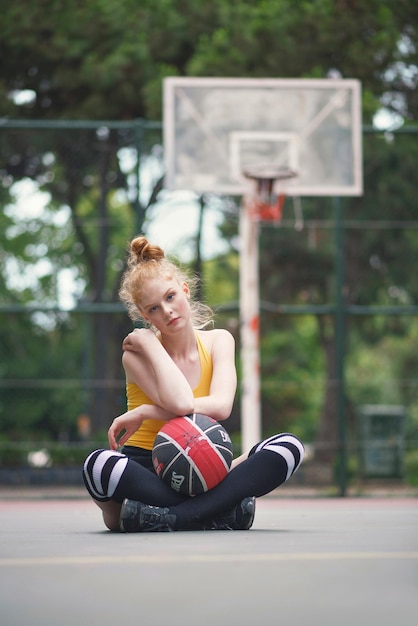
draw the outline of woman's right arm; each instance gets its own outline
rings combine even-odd
[[[139,329],[134,331],[135,335],[135,350],[125,350],[122,357],[123,366],[125,370],[127,381],[137,384],[154,403],[172,415],[185,415],[194,411],[194,399],[193,392],[185,376],[170,357],[153,332],[148,329]]]

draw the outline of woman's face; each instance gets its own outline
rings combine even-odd
[[[140,310],[145,319],[158,329],[162,334],[166,334],[178,331],[186,326],[190,321],[190,292],[187,283],[180,284],[176,279],[157,278],[153,279],[148,279],[144,284],[140,301]]]

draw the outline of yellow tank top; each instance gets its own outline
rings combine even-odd
[[[197,344],[201,369],[201,376],[198,384],[193,391],[194,397],[200,397],[209,395],[213,369],[212,357],[205,347],[198,334],[196,333]],[[166,422],[166,420],[158,420],[148,419],[143,421],[141,426],[129,439],[125,445],[138,447],[151,450],[157,433]],[[134,383],[126,383],[127,404],[128,410],[132,409],[143,404],[155,404],[143,391],[139,386]]]

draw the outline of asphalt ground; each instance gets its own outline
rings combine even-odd
[[[266,497],[258,500],[255,522],[250,531],[220,531],[126,534],[110,533],[103,528],[99,509],[88,499],[78,496],[63,498],[54,493],[51,497],[7,497],[0,499],[0,626],[108,626],[116,624],[188,626],[272,624],[276,625],[403,626],[418,623],[418,499],[414,497],[339,498],[335,497]]]

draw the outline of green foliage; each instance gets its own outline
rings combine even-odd
[[[418,487],[418,450],[412,450],[414,451],[407,452],[405,456],[405,479],[408,484],[415,487]]]
[[[399,321],[397,330],[392,329],[388,334],[387,329],[390,322],[384,318],[370,318],[368,324],[369,329],[375,322],[375,331],[372,342],[360,338],[358,332],[360,328],[351,327],[350,337],[351,347],[346,364],[346,376],[348,393],[352,402],[358,406],[362,404],[400,404],[410,407],[414,407],[418,401],[417,386],[415,382],[418,324],[414,318],[401,319],[391,316],[392,327]]]
[[[416,64],[415,29],[416,11],[407,0],[373,0],[366,3],[324,0],[313,2],[281,0],[259,2],[215,0],[209,3],[202,0],[93,0],[87,3],[70,0],[58,6],[54,0],[33,3],[17,0],[4,8],[0,25],[0,54],[9,61],[3,69],[0,85],[0,96],[4,102],[3,114],[43,118],[96,119],[131,119],[142,117],[157,119],[161,116],[161,78],[170,75],[281,77],[325,77],[331,69],[346,77],[357,77],[364,85],[365,119],[369,121],[379,105],[379,100],[391,79],[396,81],[396,90],[403,93],[410,112],[416,111],[416,98],[401,70],[401,65]],[[24,108],[18,107],[6,96],[11,90],[32,89],[38,96]],[[398,98],[393,97],[393,108],[397,107]],[[404,44],[400,49],[398,44],[402,35]]]
[[[11,316],[0,332],[1,354],[8,357],[1,362],[2,378],[10,382],[3,390],[0,404],[2,432],[7,434],[15,440],[23,440],[34,437],[71,438],[76,437],[76,418],[82,407],[82,397],[77,385],[76,373],[82,371],[81,364],[82,351],[80,345],[81,337],[68,321],[59,321],[63,314],[49,314],[49,323],[53,317],[53,330],[38,325],[35,314]],[[56,386],[45,387],[43,383],[56,380]],[[45,326],[46,315],[41,320]],[[71,387],[71,379],[76,383]]]
[[[323,399],[324,382],[323,377],[323,356],[318,343],[318,331],[315,319],[311,316],[296,316],[285,322],[277,318],[269,323],[268,330],[265,329],[262,316],[261,332],[264,337],[261,344],[262,366],[263,428],[269,434],[279,431],[293,431],[305,441],[309,441],[313,439]]]
[[[362,81],[365,91],[365,119],[370,120],[376,110],[384,72],[399,55],[397,47],[400,32],[411,24],[411,16],[400,3],[372,1],[366,4],[346,2],[309,2],[283,0],[274,2],[217,2],[219,23],[211,32],[202,34],[188,65],[189,75],[322,78],[332,69],[344,77],[355,77]],[[412,57],[415,51],[411,48],[408,52]]]
[[[220,256],[206,262],[203,280],[205,288],[205,295],[215,310],[218,306],[230,303],[236,307],[239,296],[238,284],[239,280],[239,256],[235,253],[228,253],[230,254]]]

